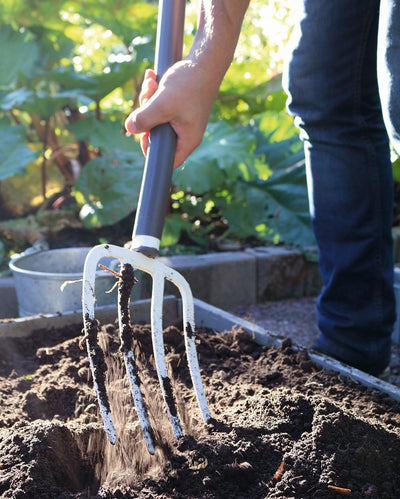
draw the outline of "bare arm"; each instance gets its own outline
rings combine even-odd
[[[135,134],[141,133],[142,148],[146,154],[148,143],[148,130],[162,123],[169,122],[178,136],[175,163],[175,168],[183,163],[187,157],[201,142],[213,103],[217,95],[220,84],[232,60],[249,0],[202,0],[199,15],[198,29],[192,46],[187,56],[168,70],[157,86],[155,73],[150,69],[146,73],[141,95],[141,107],[130,115],[126,122],[126,127],[129,132]]]

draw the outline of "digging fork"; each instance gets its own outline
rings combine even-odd
[[[151,129],[149,148],[147,153],[130,249],[105,244],[94,247],[89,252],[85,262],[83,276],[83,309],[85,338],[96,392],[107,437],[111,443],[115,443],[117,438],[105,385],[105,372],[104,353],[97,343],[98,324],[95,318],[95,276],[99,261],[104,257],[113,257],[119,259],[121,266],[118,305],[119,326],[121,337],[121,347],[135,405],[147,448],[152,455],[155,450],[154,438],[140,386],[140,380],[132,346],[132,330],[125,312],[128,308],[130,291],[134,281],[133,270],[138,269],[152,276],[151,323],[153,349],[158,376],[169,419],[176,438],[183,435],[171,383],[167,370],[165,357],[162,322],[164,286],[165,278],[177,286],[182,298],[182,309],[185,343],[189,367],[193,385],[202,414],[206,424],[211,419],[201,379],[194,337],[195,328],[193,298],[189,284],[177,271],[165,265],[157,259],[171,182],[176,144],[176,135],[169,123]],[[159,5],[156,50],[155,71],[159,80],[171,65],[180,59],[182,54],[185,0],[160,0]]]

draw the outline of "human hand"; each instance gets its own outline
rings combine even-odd
[[[136,110],[126,119],[125,126],[128,132],[135,135],[139,134],[141,146],[146,156],[149,143],[149,131],[156,126],[165,123],[170,123],[177,136],[177,143],[174,164],[174,169],[182,164],[193,150],[200,144],[205,130],[214,99],[218,90],[219,80],[213,84],[209,74],[197,65],[188,60],[182,60],[171,67],[157,85],[156,75],[154,71],[150,69],[146,71],[139,99],[140,108]]]
[[[158,85],[154,71],[146,70],[140,98],[140,108],[131,113],[125,123],[126,130],[135,135],[139,134],[142,148],[146,155],[149,143],[149,131],[157,125],[169,123],[177,134],[177,143],[174,164],[174,168],[178,167],[201,142],[215,98],[224,75],[232,60],[239,35],[243,18],[250,0],[217,0],[209,1],[201,0],[198,27],[193,44],[187,57],[171,66],[162,77]]]

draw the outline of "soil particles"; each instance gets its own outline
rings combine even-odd
[[[107,390],[118,437],[117,443],[113,446],[107,441],[94,392],[86,349],[82,342],[81,325],[70,326],[62,330],[35,331],[28,339],[3,339],[0,355],[0,497],[5,498],[230,498],[378,498],[400,498],[400,404],[382,393],[321,369],[310,361],[306,351],[293,346],[290,339],[284,340],[280,347],[267,348],[256,345],[245,331],[239,328],[222,333],[201,329],[197,332],[198,354],[202,377],[213,420],[205,426],[194,395],[187,366],[181,324],[170,326],[164,331],[167,363],[185,436],[175,441],[166,413],[157,379],[148,324],[132,326],[134,351],[141,378],[141,385],[157,445],[155,455],[150,455],[145,446],[125,374],[118,329],[114,324],[102,325],[98,335],[99,343],[105,354]]]

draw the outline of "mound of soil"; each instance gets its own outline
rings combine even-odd
[[[157,442],[156,454],[152,457],[145,448],[123,368],[117,328],[111,324],[102,327],[99,340],[106,354],[108,392],[118,435],[118,442],[113,446],[106,440],[94,393],[86,350],[80,344],[82,338],[80,325],[54,331],[37,331],[28,339],[3,340],[0,355],[0,496],[6,498],[266,498],[331,498],[347,496],[355,498],[397,498],[400,490],[400,404],[381,393],[352,382],[334,373],[321,370],[310,361],[306,352],[293,347],[290,340],[284,341],[280,349],[261,347],[255,344],[245,331],[238,329],[223,334],[205,330],[198,330],[198,355],[207,397],[214,418],[211,424],[204,425],[194,396],[186,363],[181,325],[171,326],[164,332],[168,363],[185,436],[177,441],[173,437],[157,383],[151,347],[149,325],[134,326],[135,353],[139,364],[143,391]]]

